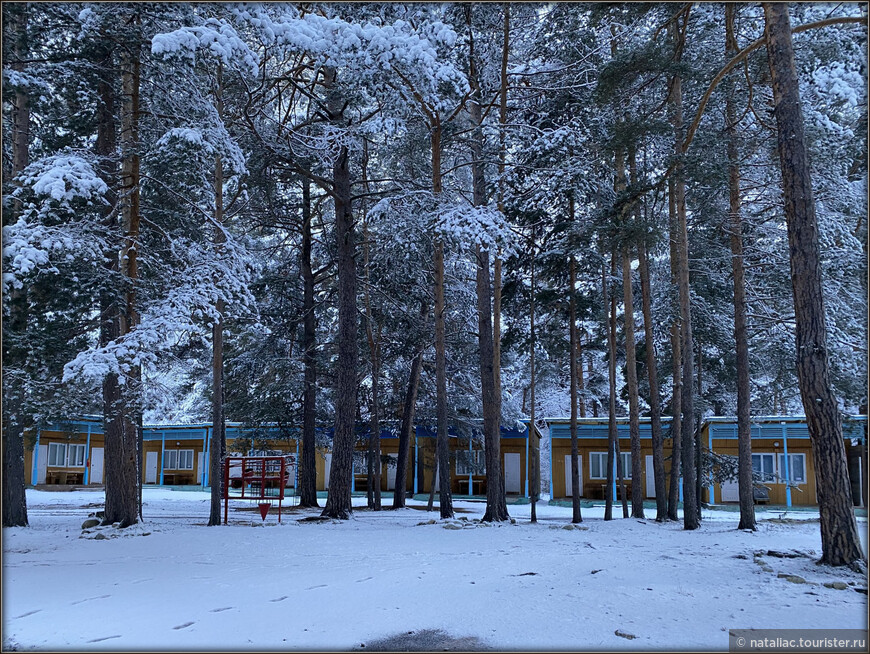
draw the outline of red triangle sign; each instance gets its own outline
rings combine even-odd
[[[263,520],[265,520],[272,503],[264,502],[259,504],[260,513]]]

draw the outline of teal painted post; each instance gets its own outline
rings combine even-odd
[[[551,426],[549,430],[550,450],[550,500],[553,501],[553,490],[554,492],[553,483],[553,429]]]
[[[90,448],[91,426],[89,423],[87,429],[86,454],[86,465],[84,473],[84,483],[86,486],[89,482],[90,458]]]
[[[469,460],[468,489],[468,493],[470,497],[472,494],[472,478],[473,472],[472,467],[472,456],[473,458],[472,449],[472,438],[473,437],[469,436]]]
[[[715,502],[715,489],[714,484],[711,477],[711,480],[708,491],[709,493],[708,503],[712,506]],[[713,450],[713,443],[712,428],[708,426],[708,445],[711,455]]]
[[[614,455],[613,464],[614,471],[613,476],[613,492],[612,496],[615,503],[618,501],[617,488],[617,480],[618,474],[617,461],[617,457]]]
[[[786,493],[786,499],[787,507],[792,507],[792,500],[790,483],[789,464],[789,459],[787,445],[787,428],[786,423],[782,422],[781,426],[783,438],[784,457],[785,467]]]
[[[39,428],[37,428],[36,443],[34,447],[33,465],[32,476],[32,485],[37,485],[38,481],[38,457],[40,437],[41,432]]]
[[[683,481],[682,477],[680,477],[679,484],[679,501],[682,502],[683,500]]]
[[[201,472],[200,470],[201,483],[201,487],[205,488],[206,471],[208,468],[208,457],[207,453],[208,437],[208,428],[204,428],[203,445],[203,464]]]
[[[160,472],[160,485],[163,486],[164,484],[165,454],[165,431],[161,431],[161,449]]]
[[[298,434],[297,432],[296,447],[295,472],[294,479],[294,495],[297,494],[298,488],[299,466],[299,443]]]
[[[529,487],[529,472],[530,468],[529,461],[529,443],[531,435],[530,434],[530,427],[527,426],[526,433],[526,458],[525,491],[525,496],[530,498]]]

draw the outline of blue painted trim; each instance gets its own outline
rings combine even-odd
[[[553,497],[554,488],[553,483],[553,442],[552,427],[550,427],[549,432],[550,446],[549,450],[550,464],[550,501]]]
[[[37,427],[36,443],[34,449],[33,465],[32,476],[32,485],[37,485],[38,481],[38,462],[39,446],[41,430]]]
[[[783,445],[784,451],[785,472],[786,488],[786,503],[787,507],[792,507],[792,499],[790,483],[789,465],[789,461],[787,440],[788,440],[786,423],[782,422]]]
[[[203,455],[202,460],[203,458],[202,470],[200,471],[201,487],[205,488],[206,470],[208,467],[207,443],[208,439],[208,430],[204,428],[203,433],[203,450],[202,448]]]
[[[527,428],[526,448],[525,457],[526,466],[525,479],[525,496],[530,498],[529,481],[529,472],[530,468],[529,463],[529,449],[530,435]]]
[[[160,486],[164,485],[164,480],[165,458],[165,432],[162,432],[161,458],[160,463]]]
[[[711,479],[711,482],[708,488],[709,497],[708,498],[708,505],[715,505],[715,488],[714,484]],[[712,432],[708,429],[708,445],[711,452],[713,451],[713,439]]]
[[[682,475],[679,480],[679,501],[682,502],[683,500],[683,480]]]
[[[89,484],[90,462],[90,457],[91,453],[90,444],[91,430],[91,426],[92,425],[88,424],[87,432],[86,451],[86,465],[84,473],[84,478],[83,480],[85,485]]]

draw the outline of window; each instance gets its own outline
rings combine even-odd
[[[592,452],[590,455],[590,479],[606,479],[607,461],[607,452]]]
[[[58,467],[62,467],[66,465],[66,458],[67,448],[66,444],[60,443],[49,443],[48,448],[48,466]]]
[[[466,451],[468,450],[458,450],[456,453],[456,475],[464,475],[475,474],[480,475],[485,474],[485,456],[484,451],[480,450]]]
[[[770,453],[761,454],[753,453],[752,456],[752,462],[753,472],[761,476],[763,482],[771,482],[775,480],[774,454]]]
[[[805,462],[805,454],[788,454],[788,478],[786,474],[786,463],[784,454],[779,454],[779,475],[781,480],[796,483],[806,483]]]
[[[185,470],[193,470],[194,464],[194,458],[193,456],[194,452],[191,448],[186,450],[178,450],[178,469]]]
[[[622,461],[623,475],[625,480],[631,479],[631,474],[632,470],[631,463],[631,452],[622,452],[620,453]]]
[[[68,448],[68,466],[73,467],[84,467],[86,458],[86,444],[71,444]]]
[[[164,450],[163,470],[172,470],[177,469],[178,454],[178,450]]]
[[[592,452],[590,455],[590,479],[607,479],[607,452]],[[630,452],[620,452],[624,479],[631,479],[631,456]],[[614,471],[614,478],[616,478],[616,471]]]
[[[368,469],[367,461],[368,457],[367,453],[361,452],[354,452],[353,459],[353,470],[355,475],[367,475]]]

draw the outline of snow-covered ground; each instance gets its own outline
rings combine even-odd
[[[489,526],[473,522],[483,514],[483,503],[457,501],[457,520],[446,523],[427,511],[421,502],[411,501],[412,508],[377,513],[360,510],[347,522],[298,522],[318,512],[292,510],[278,526],[274,509],[263,525],[256,510],[231,510],[229,527],[207,528],[208,494],[145,488],[145,523],[123,531],[108,526],[82,534],[81,522],[102,505],[102,492],[27,492],[31,528],[3,529],[3,649],[170,650],[354,649],[400,633],[409,638],[436,629],[463,640],[460,644],[497,649],[549,650],[690,648],[727,650],[729,628],[867,628],[866,579],[848,570],[829,570],[813,563],[820,550],[819,525],[812,511],[786,515],[759,510],[760,528],[755,534],[736,531],[737,513],[709,510],[699,531],[683,532],[679,524],[619,519],[604,523],[600,506],[585,510],[581,529],[569,529],[570,508],[538,504],[539,524],[529,523],[529,504],[508,507],[517,524]],[[768,554],[769,549],[799,556],[782,558]],[[867,519],[858,521],[866,547]],[[837,580],[848,585],[842,590],[823,585]]]

